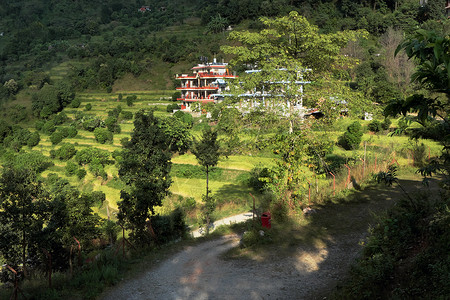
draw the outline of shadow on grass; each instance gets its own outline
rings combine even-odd
[[[216,199],[218,207],[223,204],[229,203],[242,204],[246,204],[250,203],[251,197],[249,194],[252,190],[252,189],[242,184],[227,184],[216,190],[212,192],[214,192],[214,196]]]

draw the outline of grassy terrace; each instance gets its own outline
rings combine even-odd
[[[172,102],[167,99],[172,91],[130,91],[122,93],[123,100],[118,102],[118,94],[96,93],[83,93],[76,95],[81,101],[80,108],[66,108],[65,112],[71,120],[79,112],[106,119],[109,111],[120,105],[124,111],[130,111],[134,113],[141,109],[147,109],[152,108],[156,109],[155,114],[159,116],[168,116],[166,106]],[[217,195],[223,203],[232,202],[239,202],[246,203],[250,198],[249,194],[250,190],[243,183],[249,170],[258,165],[263,164],[267,166],[273,164],[273,159],[269,158],[241,156],[231,156],[221,160],[216,170],[220,170],[220,175],[212,178],[209,186]],[[106,218],[106,205],[112,212],[117,211],[117,204],[120,199],[120,190],[124,187],[122,182],[118,179],[118,172],[117,165],[109,165],[105,167],[109,179],[105,180],[95,177],[85,168],[88,172],[85,178],[80,180],[75,176],[65,176],[65,170],[66,162],[54,159],[54,166],[44,172],[43,176],[54,173],[61,177],[68,179],[70,183],[84,191],[103,191],[106,195],[107,202],[101,207],[95,209]],[[193,154],[186,154],[172,158],[174,174],[172,175],[173,183],[170,191],[174,196],[193,197],[197,202],[201,201],[201,197],[206,188],[205,178]],[[72,143],[78,151],[87,147],[94,147],[111,152],[122,149],[120,140],[131,135],[133,128],[133,120],[120,120],[121,134],[114,134],[113,142],[109,144],[101,144],[96,141],[93,133],[82,129],[78,129],[78,135],[73,138],[67,138],[57,145],[52,145],[49,135],[41,134],[40,144],[32,149],[40,151],[46,156],[50,156],[50,151],[58,148],[64,143]],[[187,165],[196,167],[196,178],[190,178],[184,174],[175,171]],[[125,100],[128,95],[136,95],[137,99],[132,107],[128,107]],[[92,105],[92,109],[86,112],[85,107],[88,103]],[[201,132],[193,132],[194,136],[199,136]],[[240,209],[249,209],[246,205]]]
[[[269,167],[275,165],[274,155],[270,153],[260,153],[256,154],[230,156],[222,158],[210,179],[210,187],[218,201],[220,210],[216,213],[220,216],[249,209],[251,200],[246,182],[250,170],[257,166]],[[168,116],[166,106],[172,102],[167,99],[173,91],[159,90],[152,91],[128,91],[122,93],[122,101],[118,101],[118,93],[107,93],[89,92],[78,94],[81,104],[79,108],[66,108],[65,112],[71,120],[79,112],[106,119],[109,111],[120,105],[124,111],[136,112],[141,109],[154,108],[156,116]],[[167,198],[161,211],[166,211],[174,207],[177,201],[181,201],[179,197],[187,198],[192,197],[199,203],[206,188],[205,177],[194,156],[189,153],[184,155],[177,155],[173,158],[171,196]],[[107,200],[102,207],[95,209],[105,218],[108,205],[110,212],[117,211],[117,204],[120,199],[120,190],[124,187],[122,182],[118,179],[117,165],[109,165],[104,168],[108,175],[107,181],[92,175],[86,166],[87,173],[86,177],[80,181],[76,176],[66,177],[65,172],[66,161],[53,160],[55,165],[42,174],[47,177],[49,173],[55,173],[59,176],[68,179],[70,183],[83,191],[104,191]],[[401,165],[407,165],[411,163],[411,154],[405,148],[411,147],[413,143],[407,137],[401,136],[388,137],[384,135],[377,135],[366,133],[363,138],[367,145],[366,159],[373,162],[377,157],[379,165],[384,160],[395,158]],[[114,134],[113,142],[109,144],[101,144],[96,141],[93,133],[79,128],[77,137],[64,139],[61,143],[72,143],[78,150],[88,147],[94,147],[111,152],[122,149],[120,139],[129,137],[133,130],[133,120],[119,120],[121,134]],[[364,157],[364,148],[354,151],[347,151],[335,146],[333,155],[342,159],[358,159]],[[33,150],[41,151],[45,156],[50,156],[50,151],[59,148],[61,144],[53,146],[48,135],[41,134],[41,141]],[[351,120],[344,120],[338,122],[336,131],[328,132],[327,137],[335,141],[345,130]],[[317,194],[323,190],[329,189],[331,179],[322,177],[317,180]],[[428,151],[432,156],[440,152],[440,146],[434,142],[426,141]],[[132,107],[127,107],[126,100],[127,95],[136,95],[137,99]],[[255,138],[243,133],[241,137],[241,141],[250,142]],[[315,181],[314,174],[305,169],[311,182]],[[200,131],[194,129],[192,133],[195,137],[200,137]],[[84,111],[87,103],[92,105],[91,111]],[[340,176],[345,177],[344,171]]]

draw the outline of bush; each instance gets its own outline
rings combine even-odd
[[[120,162],[122,159],[122,151],[117,149],[113,151],[112,154],[113,159],[117,162]]]
[[[60,114],[54,115],[53,120],[55,124],[56,125],[60,125],[64,123],[68,120],[68,118],[66,114],[67,113],[62,112],[58,113]]]
[[[61,131],[62,136],[64,137],[62,138],[67,138],[69,135],[69,128],[67,127],[61,127],[57,130],[59,130],[60,133]]]
[[[74,98],[71,103],[71,107],[74,108],[79,108],[81,104],[81,100],[78,98]]]
[[[49,135],[56,131],[56,127],[54,121],[52,120],[50,120],[45,122],[42,128],[42,132]]]
[[[119,104],[117,107],[109,111],[108,112],[108,117],[113,117],[117,119],[122,111],[122,108]]]
[[[374,132],[376,133],[381,131],[382,127],[382,123],[381,122],[377,120],[374,120],[368,124],[368,127],[369,131]]]
[[[174,116],[180,119],[183,123],[187,125],[188,128],[192,128],[194,123],[194,119],[192,115],[190,113],[186,113],[181,111],[178,111],[174,113]]]
[[[76,126],[69,126],[68,129],[68,137],[73,138],[77,136],[78,132],[76,128],[74,127]]]
[[[356,149],[358,148],[361,142],[362,136],[363,134],[361,124],[356,121],[354,122],[348,126],[347,130],[343,135],[339,137],[338,141],[338,145],[342,147],[347,150],[351,150]]]
[[[124,137],[120,139],[120,142],[123,147],[124,147],[128,144],[129,140],[129,139],[128,137]]]
[[[63,136],[61,132],[60,131],[56,131],[51,134],[50,139],[53,145],[57,145],[58,144],[63,140]]]
[[[414,166],[417,167],[421,167],[425,166],[427,157],[426,148],[426,147],[423,143],[419,144],[417,143],[413,146],[412,151],[412,153],[414,161]]]
[[[256,191],[260,193],[263,193],[266,189],[267,179],[270,178],[270,172],[268,168],[267,167],[263,168],[254,167],[250,172],[250,177],[247,182],[248,186],[252,188]]]
[[[98,177],[98,176],[102,177],[103,180],[107,180],[107,174],[105,170],[104,169],[103,165],[97,162],[92,162],[94,163],[89,164],[89,170],[94,176]]]
[[[97,118],[89,118],[85,120],[82,124],[84,130],[91,131],[91,132],[95,130],[95,128],[97,128],[103,126],[104,122],[100,119],[96,117]]]
[[[188,197],[184,198],[183,196],[179,196],[177,201],[176,206],[180,208],[185,212],[193,210],[196,206],[196,202],[195,198],[191,197]]]
[[[389,118],[385,118],[383,122],[382,121],[381,126],[383,130],[387,130],[389,129],[392,122],[391,121]]]
[[[30,134],[27,142],[27,146],[31,148],[39,144],[40,140],[40,136],[38,132],[34,132]]]
[[[92,105],[93,104],[89,103],[85,105],[85,111],[90,111],[92,109]]]
[[[57,151],[56,149],[55,158],[62,160],[68,160],[72,158],[76,153],[76,150],[74,145],[67,143],[68,144],[63,144]]]
[[[164,243],[171,241],[184,236],[187,230],[185,222],[184,214],[181,209],[176,208],[170,215],[166,216],[157,215],[152,217],[152,226],[158,238],[158,241]]]
[[[181,92],[179,91],[177,91],[173,93],[172,96],[172,101],[177,101],[178,98],[181,98]]]
[[[36,121],[35,125],[35,129],[39,131],[41,131],[43,129],[45,122],[44,120],[39,120],[37,121]]]
[[[89,195],[92,199],[94,204],[95,204],[99,207],[101,207],[103,203],[106,199],[106,196],[104,192],[100,191],[94,191],[89,194]]]
[[[87,173],[85,169],[81,168],[76,172],[77,177],[81,180],[82,179],[86,176]]]
[[[78,167],[74,162],[70,161],[68,161],[65,168],[65,175],[68,176],[72,176],[76,174],[78,169]]]
[[[131,120],[133,117],[133,113],[129,111],[122,111],[121,114],[122,118],[126,120]]]
[[[121,132],[121,128],[120,127],[117,123],[117,118],[112,116],[110,116],[105,120],[105,124],[108,130],[113,133],[119,133]]]
[[[401,299],[447,299],[450,292],[450,283],[448,276],[450,269],[450,260],[448,254],[450,250],[450,237],[448,230],[450,223],[450,212],[448,208],[448,197],[430,197],[426,194],[419,194],[414,197],[400,199],[387,213],[372,230],[363,252],[363,256],[351,270],[350,275],[334,298],[339,299],[361,299],[363,294],[365,299],[380,299],[384,298]],[[394,286],[392,283],[392,278],[400,278]]]
[[[116,242],[118,234],[120,231],[120,227],[114,221],[110,220],[105,220],[103,224],[101,229],[104,236],[108,240],[110,244],[114,244]]]
[[[94,134],[96,141],[102,144],[106,143],[107,142],[112,142],[113,140],[113,134],[108,129],[99,127],[94,129]]]
[[[132,107],[134,102],[137,98],[137,96],[135,95],[130,95],[132,96],[127,96],[126,100],[127,106],[131,107],[131,105]]]
[[[172,103],[174,104],[170,104],[166,107],[166,111],[170,113],[172,113],[174,109],[175,110],[182,108],[176,103]]]

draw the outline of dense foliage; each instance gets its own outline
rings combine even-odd
[[[169,136],[166,132],[165,128],[161,126],[161,121],[153,115],[153,110],[147,113],[142,110],[135,114],[134,129],[130,141],[126,143],[119,169],[119,175],[123,182],[127,185],[127,189],[121,191],[121,197],[122,201],[119,204],[119,213],[118,218],[122,225],[132,230],[132,238],[138,243],[148,245],[151,240],[155,238],[152,234],[151,227],[151,223],[147,223],[151,218],[154,213],[154,207],[161,204],[161,202],[166,195],[171,184],[170,172],[171,166],[171,157],[174,152],[183,152],[187,149],[176,147],[176,145],[184,146],[184,143],[179,143],[175,140],[187,138],[184,136]]]

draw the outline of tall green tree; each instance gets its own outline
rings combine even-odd
[[[120,161],[119,176],[127,186],[127,189],[121,191],[121,197],[122,201],[119,204],[119,212],[118,217],[120,222],[132,230],[132,236],[137,242],[148,243],[151,237],[147,228],[147,224],[154,212],[154,207],[160,205],[163,199],[167,194],[172,181],[170,176],[171,164],[171,158],[173,153],[184,150],[175,146],[178,145],[184,145],[184,142],[176,143],[167,133],[160,120],[154,116],[153,111],[148,112],[140,111],[135,114],[134,128],[129,142],[125,145],[122,154],[123,159]],[[176,139],[183,139],[188,137],[176,135]]]
[[[303,82],[309,80],[324,79],[335,84],[345,85],[340,79],[355,62],[351,57],[343,55],[340,51],[351,41],[367,35],[365,31],[343,31],[327,34],[320,33],[318,27],[309,23],[306,18],[293,11],[286,16],[275,18],[263,17],[259,19],[265,27],[258,32],[236,31],[230,33],[229,39],[236,43],[232,46],[224,46],[220,49],[226,53],[234,56],[230,63],[234,66],[243,66],[258,69],[257,73],[253,72],[239,78],[238,94],[248,93],[250,98],[257,92],[261,93],[261,100],[266,107],[275,108],[290,120],[290,132],[294,132],[294,121],[298,119],[296,107],[302,106]],[[323,91],[328,90],[327,101],[333,96],[336,89],[328,89],[324,87]]]
[[[211,215],[215,208],[215,202],[213,198],[208,194],[210,193],[209,186],[209,173],[212,167],[215,167],[218,163],[220,156],[220,148],[219,144],[217,140],[217,133],[209,127],[203,131],[201,140],[195,141],[191,150],[195,156],[200,165],[205,168],[206,178],[206,193],[204,199],[204,210],[206,221],[206,230],[209,234],[209,227],[211,220]]]
[[[27,264],[28,255],[32,249],[39,246],[35,243],[35,236],[42,230],[44,223],[43,208],[48,198],[43,189],[42,183],[37,180],[35,173],[26,169],[12,167],[8,167],[4,169],[0,178],[0,226],[2,230],[2,236],[0,240],[0,252],[10,265],[16,266],[22,263],[23,267],[24,275],[27,276]]]

